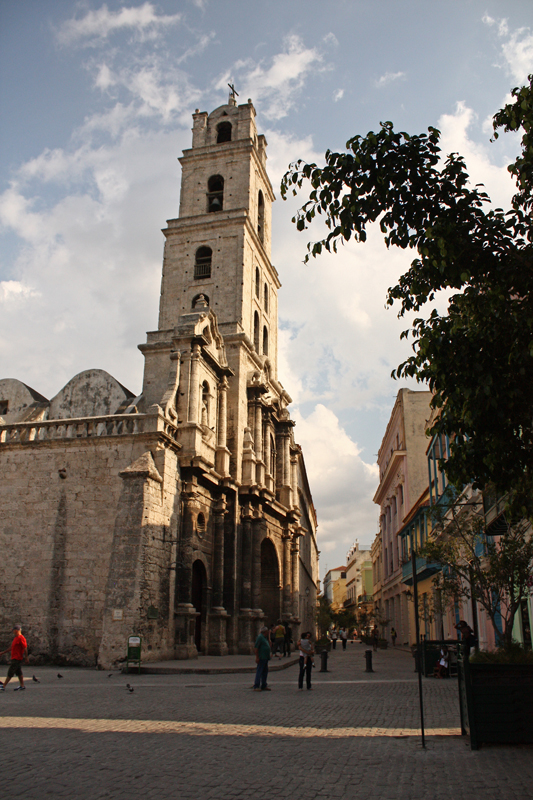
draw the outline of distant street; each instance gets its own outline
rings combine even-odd
[[[294,797],[378,800],[442,799],[522,800],[533,795],[533,748],[488,746],[472,753],[467,738],[460,736],[456,680],[424,679],[427,737],[427,751],[421,749],[417,682],[411,653],[390,650],[374,653],[374,674],[365,674],[364,645],[349,643],[345,653],[338,649],[330,655],[328,674],[320,674],[319,658],[313,676],[313,691],[297,691],[297,666],[271,674],[271,692],[253,693],[251,674],[128,675],[79,669],[58,668],[26,668],[27,691],[14,693],[15,682],[0,697],[0,740],[6,795],[13,798],[95,800],[102,798],[178,798],[185,800]],[[42,682],[33,683],[32,673]]]

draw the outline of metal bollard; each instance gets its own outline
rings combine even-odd
[[[321,652],[321,667],[320,672],[328,672],[327,666],[328,656],[328,652],[325,650]]]
[[[368,648],[365,652],[366,666],[365,672],[369,673],[374,672],[372,666],[372,650]]]

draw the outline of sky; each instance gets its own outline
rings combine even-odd
[[[350,137],[378,129],[380,121],[391,120],[397,129],[419,134],[432,125],[442,130],[442,151],[462,153],[473,183],[483,182],[495,205],[506,207],[514,189],[506,168],[518,151],[518,136],[507,133],[491,144],[491,118],[533,69],[533,6],[530,0],[308,0],[170,0],[131,2],[88,0],[0,0],[0,377],[17,378],[50,399],[76,374],[91,367],[105,369],[137,395],[142,387],[143,357],[136,347],[157,324],[165,220],[178,216],[181,150],[191,146],[191,115],[196,108],[210,112],[227,101],[227,82],[234,82],[241,103],[251,98],[256,108],[258,129],[268,141],[268,169],[275,192],[272,260],[279,273],[280,379],[292,397],[296,440],[302,445],[318,520],[321,573],[345,563],[346,553],[355,540],[369,547],[377,530],[378,509],[372,501],[378,482],[376,456],[399,388],[425,388],[392,380],[391,371],[411,352],[399,335],[409,322],[385,307],[386,292],[415,255],[387,249],[374,229],[365,244],[352,244],[304,265],[307,240],[319,239],[320,229],[298,234],[291,220],[299,202],[280,198],[279,183],[290,162],[299,158],[320,162],[326,149],[342,150]]]

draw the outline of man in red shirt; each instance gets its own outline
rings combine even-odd
[[[14,638],[11,647],[11,663],[9,667],[6,679],[2,686],[0,682],[0,691],[4,691],[6,686],[14,675],[18,677],[20,685],[14,691],[25,690],[22,666],[24,658],[28,664],[27,646],[27,642],[25,638],[22,634],[20,624],[13,627]],[[5,649],[0,655],[1,656],[9,651]]]

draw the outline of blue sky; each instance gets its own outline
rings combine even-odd
[[[386,250],[375,232],[366,244],[345,246],[340,254],[302,265],[307,239],[289,222],[297,204],[279,200],[279,180],[290,161],[299,158],[319,160],[326,148],[340,149],[351,135],[378,128],[380,120],[392,120],[397,128],[417,133],[434,124],[443,131],[443,150],[463,152],[473,180],[484,182],[497,205],[507,204],[513,188],[505,168],[516,152],[516,137],[507,135],[490,144],[490,118],[533,68],[533,9],[530,1],[482,2],[475,0],[283,0],[182,0],[155,2],[69,2],[62,0],[3,0],[0,4],[0,99],[3,121],[0,133],[0,376],[18,378],[50,398],[75,374],[92,366],[106,369],[134,392],[140,391],[143,365],[137,346],[156,325],[165,219],[177,216],[180,178],[177,157],[190,143],[191,114],[195,108],[210,111],[227,100],[227,80],[234,81],[242,101],[253,98],[259,130],[267,135],[270,173],[278,198],[274,208],[272,259],[280,274],[280,377],[294,400],[297,439],[303,446],[318,515],[322,570],[341,564],[355,537],[369,546],[377,527],[375,459],[398,387],[389,374],[408,352],[397,337],[405,325],[384,308],[385,293],[409,261],[407,254]]]

